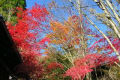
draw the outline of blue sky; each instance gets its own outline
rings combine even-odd
[[[27,4],[26,8],[31,8],[36,2],[38,4],[47,6],[48,3],[52,1],[50,0],[26,0],[26,6]],[[53,12],[56,16],[63,17],[67,19],[68,18],[68,14],[67,13],[62,11],[62,12],[57,9],[56,13],[53,9]],[[96,9],[98,13],[101,13],[101,10],[96,6],[91,6],[91,5],[95,5],[95,3],[94,2],[90,0],[90,1],[85,0],[83,4],[90,5],[91,7],[92,8]],[[96,23],[97,27],[98,25],[100,29],[104,32],[106,32],[107,29],[104,25]],[[61,0],[53,0],[57,2],[57,4],[62,5],[66,5],[64,4],[63,4]],[[97,30],[95,28],[91,26],[91,28]],[[59,18],[59,20],[61,19],[63,18]],[[92,17],[91,14],[90,17]]]
[[[35,3],[43,5],[51,1],[52,0],[26,0],[26,8],[31,8]]]
[[[47,4],[52,1],[52,0],[26,0],[26,8],[30,8],[36,3],[42,5],[46,5],[44,6],[48,7]],[[56,16],[57,16],[57,20],[58,18],[60,22],[60,19],[64,20],[62,19],[65,18],[66,19],[67,19],[69,15],[65,12],[62,10],[62,11],[57,9],[57,11],[54,11],[53,9],[52,13]],[[100,29],[104,32],[106,32],[107,28],[103,25],[101,24],[97,24],[100,22],[96,23],[97,27],[98,25]],[[84,1],[83,5],[84,4],[89,5],[95,5],[95,3],[94,2],[90,0],[91,1],[85,0]],[[89,8],[93,8],[96,9],[98,13],[99,13],[103,12],[96,6],[92,6]],[[62,0],[54,0],[54,1],[58,2],[56,3],[60,5],[65,5],[62,1]],[[91,15],[88,17],[93,17]],[[95,21],[94,19],[93,21]],[[89,13],[88,14],[89,16]],[[59,18],[59,17],[60,17],[61,18]],[[95,30],[96,30],[96,29],[95,28]],[[62,18],[62,17],[63,17],[63,18]]]
[[[26,0],[26,6],[27,8],[31,8],[34,4],[35,3],[43,4],[43,0]]]

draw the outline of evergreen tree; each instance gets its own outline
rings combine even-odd
[[[16,17],[17,19],[16,14],[16,7],[20,7],[25,9],[26,5],[26,1],[24,0],[0,0],[0,14],[4,17],[5,21],[9,21],[7,22],[11,21],[12,23],[16,23]]]

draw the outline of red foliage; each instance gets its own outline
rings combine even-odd
[[[18,8],[17,7],[18,11],[17,15],[18,17],[17,21],[18,23],[14,26],[13,26],[9,24],[8,27],[10,33],[20,52],[23,59],[23,63],[22,64],[18,66],[17,72],[21,72],[29,74],[31,74],[31,73],[37,76],[37,77],[41,76],[42,70],[43,72],[42,68],[42,64],[40,64],[36,57],[40,57],[41,56],[37,54],[40,53],[40,50],[45,48],[46,46],[45,42],[49,42],[49,39],[47,38],[42,39],[41,41],[37,41],[38,37],[37,37],[41,32],[41,31],[45,30],[42,28],[47,28],[45,24],[41,24],[43,23],[48,20],[46,19],[48,14],[49,14],[47,10],[43,7],[37,4],[34,4],[36,5],[31,8],[33,9],[22,10],[24,9]]]
[[[116,38],[111,41],[113,45],[116,49],[116,50],[120,51],[120,43],[119,45],[120,41],[118,38]],[[107,45],[105,46],[107,50],[108,49],[112,51],[111,53],[114,52],[110,45]]]
[[[47,69],[50,70],[54,69],[59,68],[63,69],[64,68],[62,64],[55,62],[50,62],[52,63],[48,64]]]
[[[104,48],[103,51],[107,51],[106,54],[107,55],[108,53],[108,55],[113,53],[114,51],[110,45],[105,38],[100,38],[98,41],[94,42],[94,44],[89,48],[87,49],[89,50],[93,50],[98,47],[100,48]],[[120,41],[118,38],[114,38],[110,37],[108,38],[112,41],[111,42],[116,49],[116,51],[117,49],[119,53],[120,50],[120,43],[119,45]]]
[[[72,67],[66,71],[66,72],[65,76],[71,76],[73,80],[83,80],[85,76],[87,73],[92,71],[93,70],[88,67],[90,66],[81,66],[77,67],[79,66],[75,66],[73,67]]]
[[[38,78],[42,76],[43,68],[41,63],[40,65],[37,59],[36,60],[37,55],[34,53],[30,53],[30,51],[28,52],[22,52],[24,53],[21,52],[22,57],[23,59],[23,63],[18,66],[16,70],[18,71],[15,73],[23,73],[28,74],[33,76],[31,77],[35,77],[33,78],[37,77]],[[34,74],[34,76],[32,75]]]
[[[79,79],[83,80],[85,76],[87,73],[92,71],[92,69],[105,64],[111,64],[115,62],[113,61],[117,61],[116,57],[111,57],[101,54],[102,55],[98,54],[89,54],[84,57],[80,59],[76,59],[74,63],[75,65],[66,71],[65,75],[67,76],[71,76],[73,80],[76,79],[74,80],[79,80]]]
[[[112,57],[102,54],[89,54],[85,56],[85,57],[80,59],[76,59],[74,63],[75,65],[76,66],[87,65],[91,68],[92,68],[102,65],[107,64],[111,64],[115,62],[113,61],[117,61],[117,58],[113,56],[110,56]]]

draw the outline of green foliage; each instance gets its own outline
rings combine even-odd
[[[20,7],[25,9],[25,0],[0,0],[0,13],[5,19],[5,21],[9,21],[13,23],[16,23],[16,17],[17,19],[16,14],[16,7]]]

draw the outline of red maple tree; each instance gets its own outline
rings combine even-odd
[[[17,24],[13,26],[14,25],[8,24],[8,28],[11,35],[14,41],[18,48],[23,60],[23,63],[21,64],[16,68],[18,74],[19,72],[23,73],[34,76],[41,77],[42,73],[43,70],[42,65],[38,60],[38,59],[36,58],[41,56],[40,51],[40,50],[45,48],[46,46],[45,42],[49,42],[49,39],[47,38],[40,39],[40,33],[43,33],[45,29],[49,28],[48,27],[46,21],[47,23],[47,18],[49,14],[49,13],[46,9],[46,8],[37,4],[34,4],[36,5],[31,8],[33,9],[28,9],[24,10],[21,8],[16,8],[18,9],[17,18],[18,16],[17,20]]]

